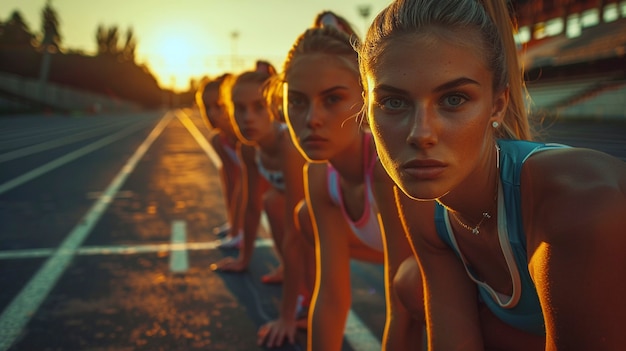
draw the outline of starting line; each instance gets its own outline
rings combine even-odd
[[[202,242],[168,243],[156,244],[134,245],[100,246],[84,246],[72,251],[68,250],[48,248],[21,250],[12,250],[0,251],[0,260],[35,258],[49,257],[56,253],[60,255],[74,255],[79,256],[102,255],[128,255],[161,252],[175,252],[184,250],[188,251],[203,250],[214,250],[218,248],[219,240]],[[260,238],[256,240],[255,247],[268,247],[273,246],[273,240],[268,238]]]

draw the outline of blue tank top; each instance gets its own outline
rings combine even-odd
[[[260,157],[259,151],[257,151],[255,160],[260,174],[275,188],[281,191],[285,191],[286,185],[285,187],[284,175],[282,171],[278,170],[270,170],[265,168],[262,163]]]
[[[545,335],[545,324],[537,292],[528,269],[528,257],[526,247],[526,240],[521,215],[520,175],[523,163],[533,154],[537,152],[567,146],[556,144],[547,144],[517,140],[498,140],[497,144],[500,150],[499,164],[500,180],[498,192],[498,234],[503,252],[510,272],[513,285],[513,296],[506,296],[496,292],[488,285],[478,280],[471,268],[467,266],[465,259],[459,249],[450,224],[448,212],[441,204],[437,203],[435,213],[435,220],[438,236],[448,245],[452,248],[463,263],[469,276],[478,286],[480,298],[497,317],[506,323],[516,328],[538,335]]]
[[[257,149],[255,160],[260,174],[275,188],[280,191],[285,191],[286,188],[283,171],[281,170],[270,170],[264,167],[261,160],[260,155],[260,150]],[[284,133],[287,129],[287,124],[281,124],[279,129],[280,133]]]
[[[340,176],[335,168],[329,163],[327,169],[327,180],[329,193],[330,197],[334,204],[341,208],[344,217],[354,233],[363,243],[372,248],[381,252],[383,251],[382,235],[380,229],[378,221],[376,204],[372,189],[372,174],[377,158],[377,154],[371,151],[370,145],[372,138],[371,134],[365,133],[363,139],[364,157],[363,161],[364,167],[365,196],[364,201],[364,208],[362,216],[354,222],[350,217],[345,209],[340,186]]]

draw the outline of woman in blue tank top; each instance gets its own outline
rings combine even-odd
[[[429,350],[622,350],[626,344],[623,319],[626,314],[626,189],[626,164],[622,161],[598,151],[532,142],[524,104],[522,72],[518,64],[511,20],[505,0],[396,0],[376,17],[360,50],[360,67],[368,108],[368,117],[382,164],[401,190],[395,196],[420,265],[411,267],[414,275],[423,275]],[[408,274],[395,278],[406,283],[395,292],[406,302],[414,295]],[[428,208],[428,200],[436,200],[435,212]]]

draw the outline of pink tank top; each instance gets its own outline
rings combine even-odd
[[[340,207],[344,216],[354,233],[363,243],[372,248],[381,252],[383,251],[382,235],[380,229],[377,217],[377,209],[375,200],[372,189],[372,175],[377,156],[376,152],[371,152],[370,146],[373,136],[369,133],[365,133],[363,138],[364,148],[364,173],[365,189],[364,208],[363,213],[359,219],[353,221],[346,212],[340,186],[340,176],[336,169],[329,164],[327,170],[327,179],[329,194],[331,199],[336,205]]]

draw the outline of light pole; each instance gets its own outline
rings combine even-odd
[[[367,31],[369,23],[368,24],[369,17],[371,13],[371,5],[367,4],[363,4],[365,5],[359,5],[357,8],[360,15],[363,18],[364,22],[364,28],[363,36],[364,38],[367,33]]]
[[[235,31],[231,32],[231,71],[235,72],[236,70],[236,66],[238,66],[237,49],[237,41],[239,37],[239,32],[235,30]]]

